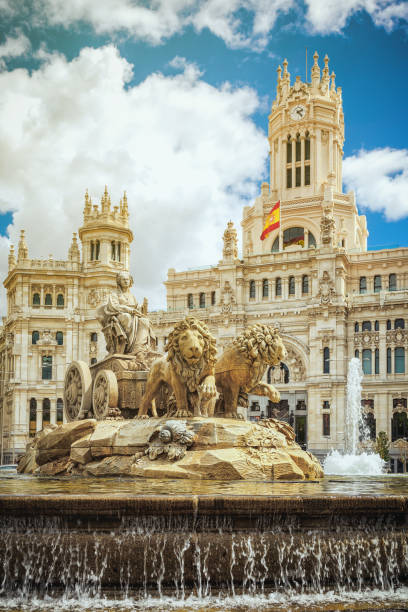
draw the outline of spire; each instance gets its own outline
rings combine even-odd
[[[330,76],[331,80],[331,90],[334,94],[336,92],[335,77],[336,76],[334,72],[333,70]]]
[[[124,191],[123,198],[122,212],[123,216],[127,218],[128,216],[128,204],[126,191]]]
[[[329,68],[328,66],[329,58],[326,53],[324,59],[324,63],[325,65],[323,69],[323,74],[321,82],[321,92],[324,96],[327,93],[329,85],[330,80],[329,73]]]
[[[286,97],[289,92],[290,86],[290,74],[287,70],[288,62],[286,58],[285,58],[283,62],[283,66],[282,87],[282,93],[283,97]]]
[[[316,90],[317,90],[320,82],[320,68],[318,62],[319,56],[316,50],[313,56],[314,60],[314,63],[311,70],[311,76],[312,88]]]
[[[77,235],[74,231],[73,235],[71,245],[69,249],[68,256],[69,260],[75,262],[79,262],[80,260],[80,252],[77,240]]]
[[[11,243],[8,259],[8,267],[9,271],[13,269],[16,265],[16,261],[14,249],[14,245],[12,244]]]
[[[109,195],[107,186],[105,184],[105,188],[104,193],[101,199],[101,212],[103,213],[107,213],[110,211],[111,203],[110,195]]]
[[[24,237],[25,231],[21,230],[20,234],[20,238],[18,246],[18,260],[19,262],[23,260],[28,259],[28,249],[27,245],[25,241],[25,235]]]
[[[277,69],[278,79],[278,85],[279,85],[281,81],[281,77],[282,69],[280,65],[279,65]]]
[[[84,221],[91,213],[92,207],[91,197],[90,199],[88,192],[88,189],[86,189],[84,200],[84,209],[83,213],[84,217]]]
[[[232,221],[229,221],[226,229],[223,236],[224,245],[223,252],[223,260],[227,261],[231,261],[238,258],[238,245],[237,232]]]

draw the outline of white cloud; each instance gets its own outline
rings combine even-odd
[[[29,40],[24,34],[17,30],[14,34],[14,36],[10,36],[6,37],[4,43],[0,45],[0,67],[5,67],[5,60],[23,55],[27,53],[31,46],[31,44]]]
[[[356,154],[345,159],[343,165],[343,180],[348,190],[356,191],[357,204],[372,211],[384,213],[387,220],[396,221],[408,217],[408,149],[397,150],[386,147],[369,151],[361,150]]]
[[[10,229],[11,239],[16,245],[20,228],[25,228],[31,257],[46,257],[50,252],[57,258],[66,258],[72,232],[81,225],[84,191],[88,187],[94,201],[98,201],[105,184],[109,186],[113,203],[117,203],[124,189],[128,192],[131,226],[135,236],[132,246],[131,268],[135,279],[135,291],[138,297],[149,296],[151,307],[163,304],[163,285],[168,267],[184,268],[219,261],[222,248],[221,236],[229,217],[239,224],[242,207],[248,197],[253,197],[266,170],[267,140],[250,118],[259,105],[256,93],[248,87],[234,88],[227,83],[218,89],[205,82],[196,69],[186,66],[184,72],[170,76],[154,73],[137,86],[130,86],[132,67],[111,44],[98,49],[84,48],[78,57],[69,63],[63,56],[48,56],[46,63],[30,74],[22,69],[0,73],[0,211],[15,210],[14,222]],[[0,243],[1,278],[6,276],[7,250],[3,239]]]
[[[406,1],[396,0],[305,0],[307,6],[306,19],[310,26],[313,32],[321,34],[338,33],[342,31],[346,25],[349,18],[354,14],[361,11],[366,11],[374,21],[375,25],[383,27],[389,32],[402,21],[408,21],[408,5]]]

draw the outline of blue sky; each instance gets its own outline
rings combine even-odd
[[[160,0],[139,2],[130,0],[77,0],[74,4],[61,0],[0,0],[0,273],[5,277],[9,242],[17,243],[19,230],[25,228],[31,257],[66,257],[71,233],[80,226],[85,188],[97,202],[107,182],[115,204],[127,189],[135,239],[132,249],[132,271],[136,280],[136,292],[148,296],[152,307],[164,306],[162,282],[169,267],[183,268],[216,263],[221,255],[221,234],[230,217],[239,227],[243,205],[253,200],[267,174],[267,118],[276,87],[276,68],[287,56],[291,76],[305,77],[305,48],[310,71],[314,50],[318,50],[321,66],[327,52],[337,85],[342,87],[346,130],[344,153],[344,189],[355,189],[360,213],[368,215],[369,248],[408,246],[407,47],[408,3],[395,0],[306,0]]]

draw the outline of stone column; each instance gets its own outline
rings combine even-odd
[[[37,432],[42,430],[43,416],[42,399],[37,399],[36,420],[36,430]]]
[[[387,375],[387,357],[386,334],[386,320],[379,320],[379,374],[383,380]]]
[[[56,400],[55,398],[51,399],[50,397],[50,423],[52,424],[56,424]]]
[[[304,186],[305,181],[304,178],[305,172],[304,168],[305,164],[305,136],[301,134],[301,186]]]
[[[291,143],[292,145],[292,167],[291,165],[292,173],[292,188],[296,187],[295,186],[296,172],[296,140],[297,139],[293,138]]]

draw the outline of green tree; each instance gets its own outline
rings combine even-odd
[[[385,461],[388,462],[390,458],[389,451],[390,442],[387,435],[385,431],[380,431],[376,437],[375,450],[378,455]]]

